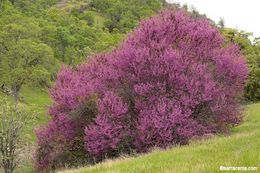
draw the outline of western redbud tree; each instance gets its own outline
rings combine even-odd
[[[228,132],[230,127],[239,123],[241,119],[239,101],[247,76],[247,67],[244,59],[236,45],[226,43],[218,30],[204,17],[195,17],[185,11],[179,10],[165,10],[158,15],[141,22],[138,28],[131,33],[122,44],[110,53],[96,55],[84,64],[73,69],[69,67],[63,67],[58,75],[56,83],[50,92],[54,102],[49,112],[53,118],[46,127],[37,130],[38,142],[38,148],[36,158],[38,171],[54,169],[65,164],[73,164],[78,159],[88,162],[101,160],[108,157],[115,157],[122,153],[141,152],[146,152],[150,149],[156,147],[165,148],[175,144],[187,144],[192,137],[202,136],[206,134],[223,133]]]

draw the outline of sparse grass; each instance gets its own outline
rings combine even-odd
[[[56,4],[56,7],[67,11],[71,11],[73,9],[80,9],[80,8],[88,6],[88,2],[85,0],[61,0],[60,2]],[[100,28],[104,27],[104,24],[105,18],[102,16],[97,12],[87,9],[85,10],[93,14],[94,18],[94,24],[96,27],[100,27]]]
[[[245,115],[245,121],[240,126],[233,128],[231,136],[217,136],[211,139],[207,139],[200,141],[193,141],[190,145],[173,147],[174,148],[164,151],[156,150],[151,153],[136,157],[128,158],[124,158],[113,160],[109,160],[96,165],[72,170],[62,171],[59,173],[176,173],[205,173],[226,172],[218,170],[220,166],[257,166],[259,172],[260,166],[260,103],[257,103],[246,106]],[[231,173],[235,171],[227,171]],[[258,171],[250,171],[254,173]],[[238,172],[244,172],[243,170]]]
[[[22,104],[24,104],[30,108],[30,109],[35,113],[31,115],[37,117],[32,117],[34,120],[26,127],[25,132],[25,136],[27,139],[27,141],[33,143],[36,139],[35,133],[34,132],[34,128],[38,126],[46,124],[48,122],[49,118],[47,115],[48,106],[51,104],[51,100],[46,89],[40,88],[34,88],[24,87],[21,92]]]

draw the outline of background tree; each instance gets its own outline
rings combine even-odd
[[[226,38],[227,42],[232,42],[237,44],[245,56],[246,58],[247,63],[249,67],[249,75],[246,87],[245,88],[245,92],[244,94],[247,99],[251,101],[256,101],[260,100],[260,47],[258,39],[252,40],[253,36],[253,34],[248,32],[243,31],[239,31],[235,29],[229,28],[221,28],[221,31]]]
[[[117,31],[124,33],[125,33],[130,30],[137,26],[138,22],[141,18],[147,17],[153,14],[159,10],[163,5],[163,1],[159,0],[147,0],[143,1],[137,0],[131,0],[127,1],[123,0],[112,0],[114,1],[108,0],[91,0],[90,5],[93,9],[102,14],[106,16],[105,23],[105,27],[109,29],[110,32]]]
[[[224,29],[225,25],[225,21],[224,18],[220,18],[219,22],[218,23],[218,27],[219,25],[220,29]]]
[[[22,138],[22,131],[23,129],[29,121],[29,115],[25,110],[20,108],[18,110],[15,105],[8,102],[5,99],[1,98],[0,103],[0,165],[4,170],[5,173],[13,173],[14,171],[17,167],[19,163],[19,161],[17,158],[18,151],[17,149],[21,146]]]
[[[11,94],[14,98],[16,104],[18,103],[19,97],[19,93],[23,85],[33,83],[33,84],[48,85],[50,81],[51,74],[54,70],[54,59],[52,49],[47,45],[39,42],[32,37],[33,34],[37,34],[37,32],[31,32],[30,29],[35,25],[22,26],[18,24],[9,24],[4,27],[2,31],[0,31],[0,57],[1,55],[0,64],[1,69],[0,78],[0,82],[1,86],[11,91]]]

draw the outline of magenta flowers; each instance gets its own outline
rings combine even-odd
[[[228,132],[230,126],[237,124],[241,118],[239,110],[239,99],[247,77],[247,69],[245,61],[237,46],[225,43],[224,39],[216,28],[205,18],[196,18],[187,12],[181,10],[177,11],[165,10],[158,15],[141,22],[138,28],[132,32],[120,46],[110,53],[98,55],[74,69],[63,67],[51,92],[55,104],[49,109],[53,119],[43,132],[38,132],[39,148],[43,147],[42,135],[51,136],[45,133],[52,133],[56,129],[62,132],[56,132],[66,138],[68,151],[76,150],[69,142],[79,138],[84,144],[86,157],[96,160],[101,160],[106,157],[114,157],[122,153],[139,152],[145,152],[154,147],[164,148],[176,144],[186,144],[193,136],[200,136],[210,133]],[[67,117],[64,130],[59,126],[59,122],[64,120],[63,116]],[[88,100],[95,100],[91,107],[87,104]],[[50,143],[55,139],[48,137]],[[52,123],[57,123],[57,127],[53,127]]]

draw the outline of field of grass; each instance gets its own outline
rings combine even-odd
[[[151,153],[129,158],[123,158],[112,160],[108,160],[94,166],[84,167],[77,169],[64,171],[60,171],[60,173],[204,173],[227,172],[235,172],[233,171],[220,171],[220,166],[245,166],[247,167],[252,166],[257,167],[260,171],[260,103],[247,105],[245,109],[245,118],[242,124],[234,128],[229,136],[217,136],[212,138],[199,141],[193,141],[190,145],[174,147],[171,149],[164,151],[160,150],[156,150]],[[245,171],[247,172],[257,172],[257,171]],[[238,171],[241,172],[246,172],[244,171]]]

